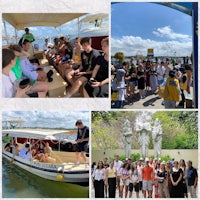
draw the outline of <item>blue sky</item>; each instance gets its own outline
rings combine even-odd
[[[112,9],[111,16],[111,51],[113,56],[116,51],[122,51],[128,56],[137,54],[137,52],[141,52],[145,57],[147,53],[147,48],[154,48],[154,55],[157,56],[165,55],[168,56],[172,56],[176,54],[176,56],[189,56],[192,51],[192,17],[179,11],[173,9],[159,4],[153,3],[145,3],[128,2],[124,3],[120,3],[112,4],[111,9]]]
[[[75,128],[75,124],[78,119],[81,119],[85,125],[89,126],[90,122],[90,113],[87,111],[72,111],[52,112],[47,111],[49,112],[42,111],[44,112],[38,111],[9,111],[7,112],[3,112],[2,117],[2,121],[7,120],[18,120],[20,119],[25,121],[24,126],[25,127],[31,127],[50,128]]]

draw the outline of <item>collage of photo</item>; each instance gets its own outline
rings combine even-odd
[[[86,198],[90,199],[103,198],[171,198],[200,198],[198,179],[199,170],[198,129],[198,23],[198,2],[134,2],[103,0],[100,8],[82,9],[81,13],[77,7],[73,12],[68,8],[63,12],[41,12],[39,6],[37,11],[25,12],[7,12],[6,2],[2,11],[2,66],[0,115],[2,139],[2,181],[2,198]],[[40,4],[47,0],[41,0]],[[94,0],[96,4],[100,0]],[[70,5],[76,5],[76,1]]]

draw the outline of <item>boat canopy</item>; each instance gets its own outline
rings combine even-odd
[[[82,22],[87,23],[95,23],[95,20],[103,20],[104,18],[108,18],[109,16],[109,15],[104,13],[101,13],[97,14],[89,15],[80,20],[80,23],[84,23]]]
[[[70,131],[66,130],[62,130],[48,129],[4,129],[6,130],[2,130],[3,135],[8,133],[10,137],[25,138],[41,139],[44,140],[58,140],[59,138],[59,134],[70,134]]]
[[[72,20],[80,17],[86,14],[87,13],[3,13],[2,16],[2,18],[6,20],[9,23],[17,30],[23,30],[25,27],[42,26],[57,27]]]

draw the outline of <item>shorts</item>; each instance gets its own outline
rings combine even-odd
[[[139,181],[139,189],[142,190],[142,181]]]
[[[135,192],[139,192],[140,188],[139,182],[138,184],[137,182],[134,186],[133,183],[130,183],[129,186],[129,191],[132,192],[133,190],[133,186],[135,188]]]
[[[133,81],[129,82],[129,85],[132,86],[137,86],[137,81]]]
[[[126,179],[124,184],[124,182],[123,182],[121,178],[120,179],[120,186],[128,186],[129,184],[129,179]]]
[[[143,190],[146,191],[146,190],[151,191],[153,190],[153,186],[151,182],[151,180],[143,180]]]
[[[76,152],[85,152],[86,151],[86,147],[87,143],[78,143],[77,146]]]
[[[159,85],[163,84],[164,80],[165,79],[160,79],[162,80],[158,80],[158,85]]]

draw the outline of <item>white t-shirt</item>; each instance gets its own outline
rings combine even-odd
[[[142,181],[142,170],[143,166],[141,165],[140,167],[138,164],[137,168],[138,172],[138,177],[139,181]]]
[[[161,75],[157,75],[157,79],[160,80],[164,79],[163,78],[164,73],[165,75],[165,67],[163,66],[158,66],[157,70],[157,74],[158,73]]]
[[[115,159],[114,164],[114,166],[116,170],[117,174],[117,176],[120,176],[120,168],[122,167],[123,163],[123,162],[119,160],[117,163]]]
[[[14,86],[11,81],[10,77],[5,75],[6,74],[2,74],[2,87],[3,85],[2,90],[2,96],[5,98],[9,98],[14,97],[16,92]]]
[[[105,180],[106,177],[105,168],[101,169],[97,169],[97,167],[94,171],[92,177],[93,175],[94,180],[99,180],[97,181],[104,180]]]

